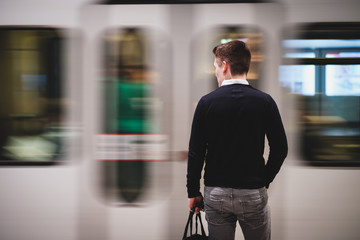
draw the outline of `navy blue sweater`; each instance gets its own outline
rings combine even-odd
[[[205,169],[204,182],[206,186],[213,186],[243,189],[250,189],[268,187],[278,172],[287,154],[288,147],[285,132],[277,106],[271,96],[248,85],[237,84],[223,86],[204,96],[200,100],[195,111],[192,126],[189,147],[188,158],[187,181],[188,198],[200,196],[200,182],[201,174],[205,161]],[[267,162],[263,158],[265,135],[269,143],[270,151]]]

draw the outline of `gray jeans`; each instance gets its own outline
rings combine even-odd
[[[206,219],[208,223],[209,235],[209,240],[234,240],[235,234],[236,223],[238,220],[245,238],[245,240],[271,240],[270,211],[268,204],[268,197],[266,188],[254,189],[238,189],[215,187],[205,187],[204,196]]]

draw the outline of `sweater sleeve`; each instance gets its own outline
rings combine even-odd
[[[279,171],[287,155],[288,151],[287,139],[279,111],[277,106],[274,100],[270,98],[268,110],[266,130],[266,134],[269,144],[270,149],[267,163],[265,167],[265,186],[268,187],[271,182],[272,182]]]
[[[200,190],[200,185],[201,173],[203,168],[206,150],[205,120],[203,109],[203,102],[204,101],[200,100],[195,111],[192,126],[190,138],[188,155],[187,174],[187,189],[188,197],[191,198],[201,195]]]

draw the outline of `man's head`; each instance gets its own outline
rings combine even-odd
[[[249,70],[251,58],[251,54],[249,49],[245,43],[241,41],[235,40],[230,42],[216,46],[213,50],[215,57],[214,65],[216,69],[216,76],[220,85],[223,80],[231,78],[235,76],[239,76],[247,74]]]

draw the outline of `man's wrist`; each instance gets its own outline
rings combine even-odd
[[[201,192],[197,191],[198,192],[188,192],[188,196],[189,200],[190,198],[194,198],[200,196],[202,196]]]

